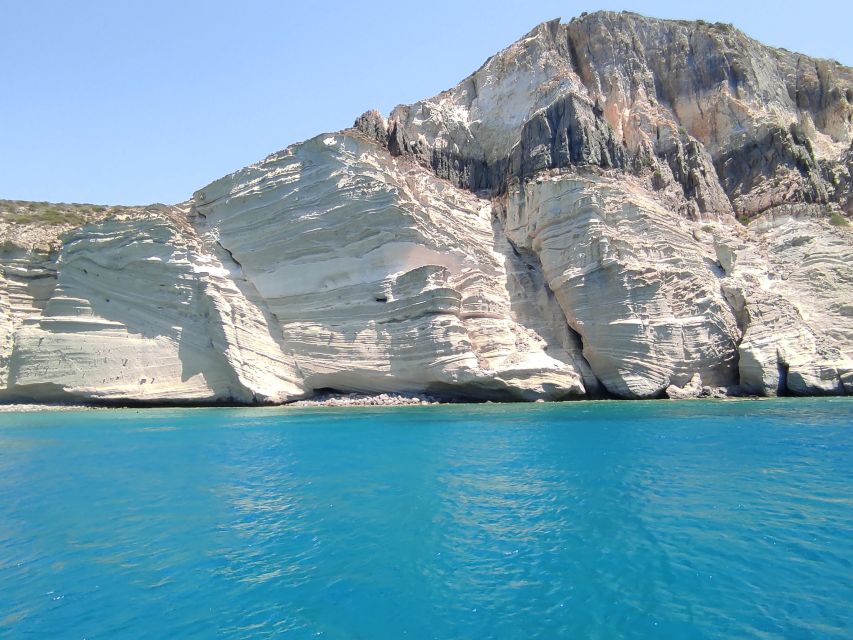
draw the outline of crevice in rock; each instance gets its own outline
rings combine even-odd
[[[570,335],[575,339],[577,346],[577,352],[585,365],[581,370],[582,379],[588,395],[590,399],[605,399],[614,398],[615,396],[611,394],[603,383],[598,379],[593,370],[591,365],[586,358],[584,354],[584,340],[582,334],[577,331],[567,323],[567,328]]]
[[[534,300],[521,300],[511,294],[512,310],[518,320],[523,326],[530,326],[542,336],[551,347],[550,355],[571,364],[579,373],[588,397],[593,398],[609,397],[607,390],[595,374],[584,354],[583,336],[568,323],[564,312],[548,282],[539,258],[535,252],[519,246],[506,235],[502,234],[511,253],[504,252],[508,261],[515,264],[516,268],[508,271],[523,291],[536,296]],[[539,311],[538,318],[530,317],[530,311],[533,307]],[[554,354],[563,351],[567,358],[559,358]]]
[[[410,315],[405,315],[398,317],[394,317],[378,320],[372,320],[377,327],[382,326],[399,324],[433,316],[451,315],[461,320],[463,319],[459,312],[430,309],[422,312]]]
[[[778,381],[776,393],[779,397],[788,395],[788,390],[787,381],[789,370],[789,365],[777,354],[777,361]]]
[[[708,269],[717,279],[721,279],[727,277],[727,274],[722,264],[719,260],[714,261],[709,258],[705,257],[703,259]]]
[[[242,265],[233,254],[231,250],[226,247],[218,239],[213,242],[214,254],[225,265],[229,260],[236,268],[238,273],[232,273],[230,280],[243,296],[247,300],[257,308],[263,315],[266,327],[272,340],[278,345],[280,351],[288,360],[288,364],[293,367],[300,380],[305,380],[305,375],[299,366],[297,358],[286,347],[286,341],[279,318],[269,307],[266,301],[245,273]],[[227,260],[223,259],[227,255]]]
[[[569,53],[569,61],[572,69],[582,81],[585,83],[576,44],[572,36],[567,24],[565,30],[567,44],[567,48]]]
[[[740,346],[744,339],[749,323],[749,316],[746,306],[746,302],[741,291],[732,290],[725,285],[725,283],[720,282],[720,290],[723,298],[731,310],[734,317],[739,334],[735,343],[733,370],[735,378],[735,385],[739,389],[741,384],[740,363]]]

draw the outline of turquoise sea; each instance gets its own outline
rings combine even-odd
[[[722,402],[585,402],[537,405],[462,405],[368,409],[162,409],[0,414],[0,638],[324,638],[328,639],[785,638],[848,639],[853,637],[853,398]]]

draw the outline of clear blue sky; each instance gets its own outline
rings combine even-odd
[[[0,198],[119,204],[182,201],[208,182],[296,141],[351,125],[356,116],[372,107],[386,114],[393,106],[426,97],[450,87],[480,66],[484,60],[544,20],[560,17],[567,20],[583,11],[628,9],[652,16],[730,22],[763,42],[853,65],[853,3],[775,1],[769,11],[748,0],[704,2],[521,2],[517,0],[394,2],[207,1],[87,1],[0,0],[0,82]]]

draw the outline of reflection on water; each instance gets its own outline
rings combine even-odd
[[[0,415],[0,637],[273,637],[289,630],[293,637],[528,638],[533,637],[714,638],[747,637],[847,638],[852,632],[853,507],[849,489],[853,482],[853,401],[841,399],[764,402],[576,403],[563,405],[419,407],[373,410],[162,410]]]

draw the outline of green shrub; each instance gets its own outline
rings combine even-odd
[[[840,213],[834,210],[830,217],[830,223],[834,226],[847,226],[851,223]]]
[[[82,211],[65,210],[55,207],[48,207],[43,209],[28,207],[26,209],[11,213],[7,216],[7,220],[12,223],[22,225],[28,225],[26,224],[53,226],[66,224],[70,225],[79,226],[86,222],[86,217]]]

